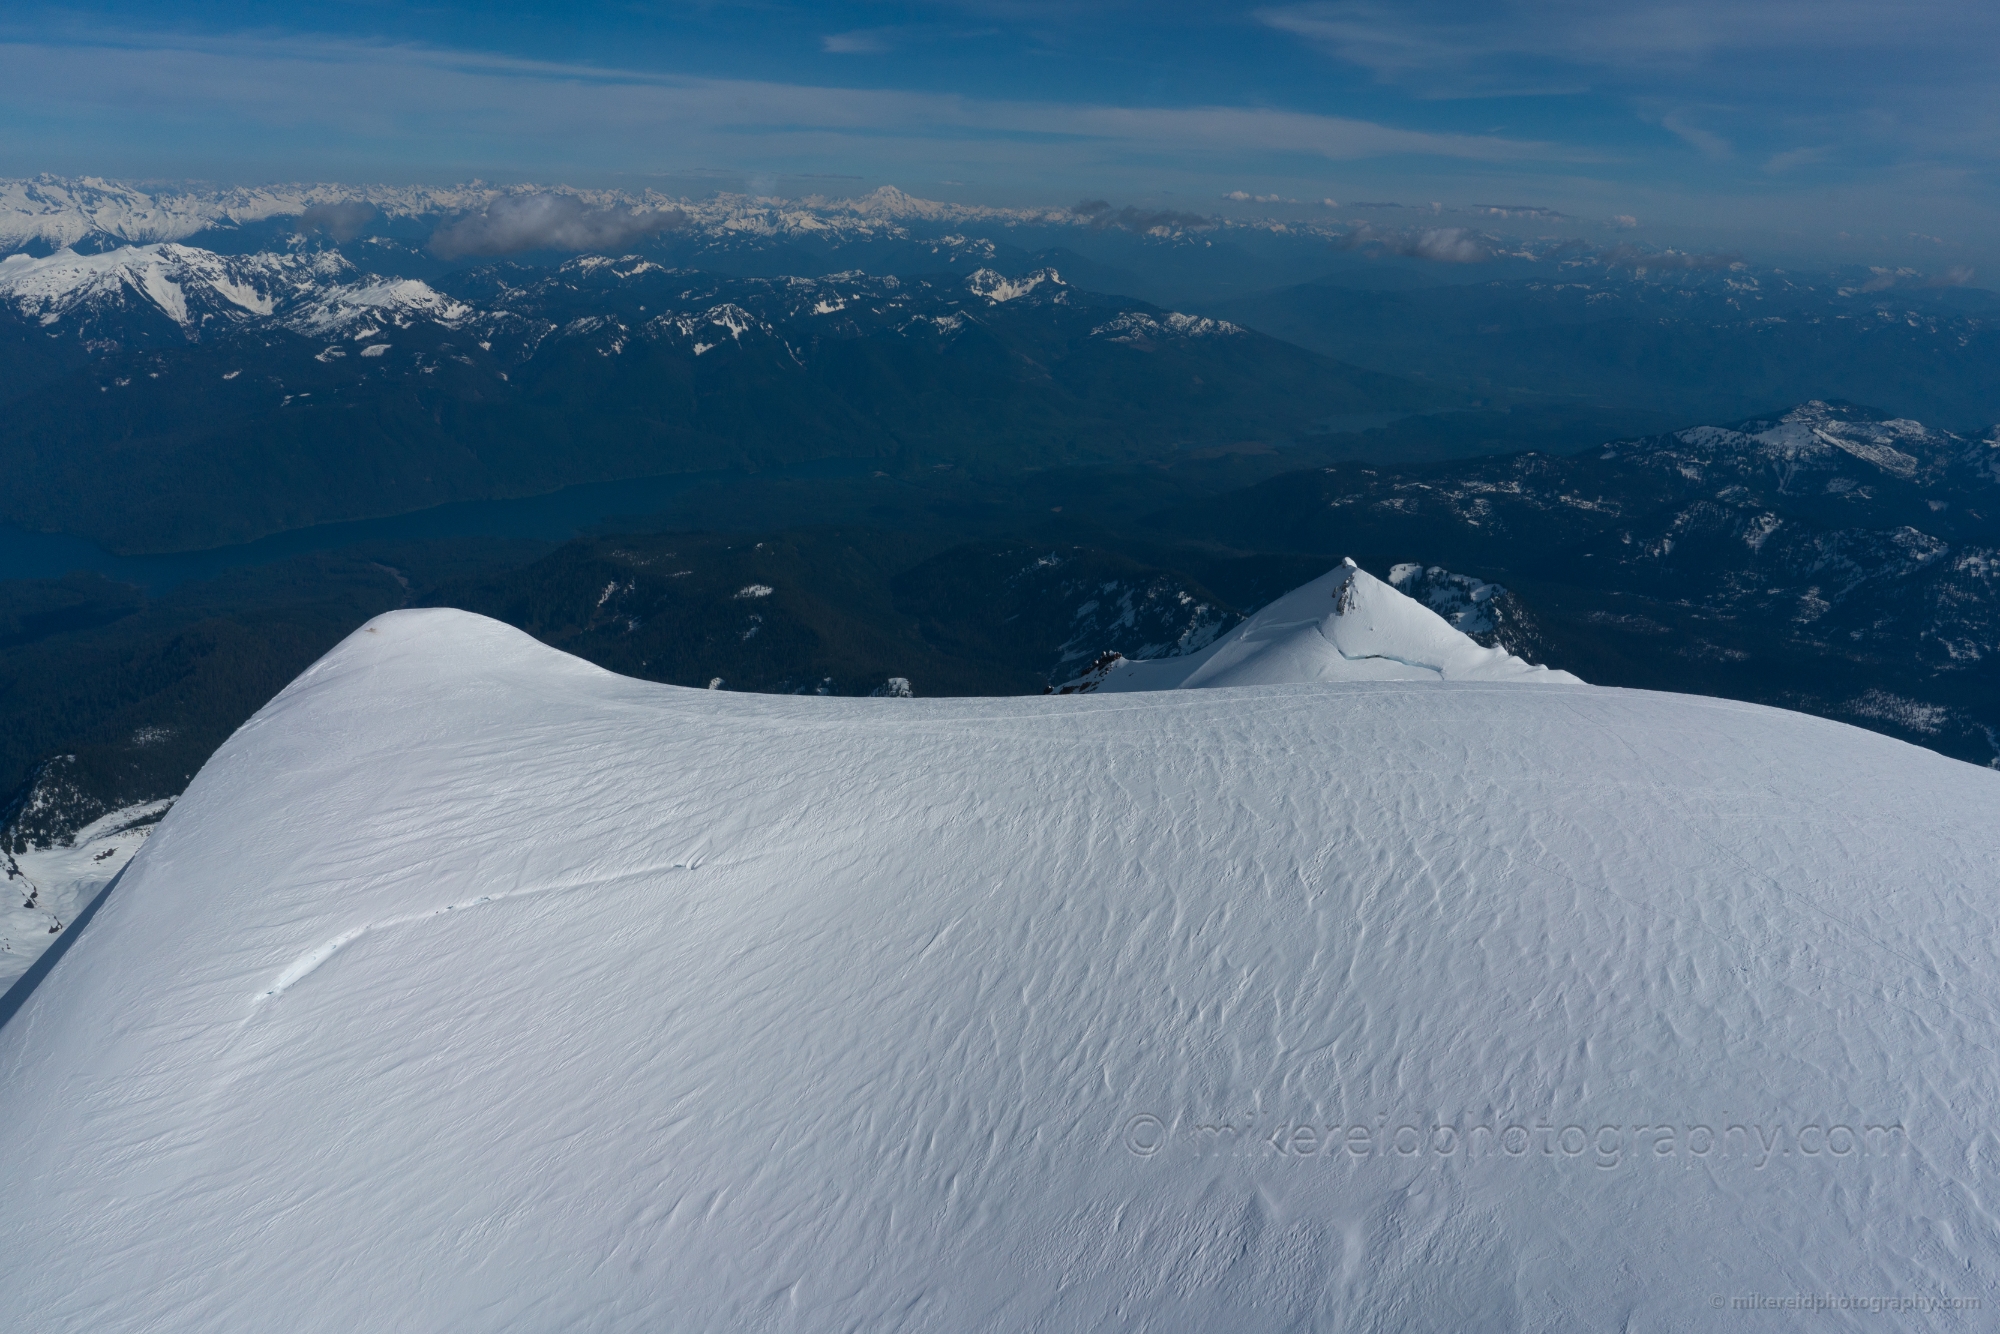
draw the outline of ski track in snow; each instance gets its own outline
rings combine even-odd
[[[282,972],[268,989],[254,999],[259,1002],[283,994],[362,936],[403,926],[432,922],[451,914],[462,914],[480,906],[537,896],[573,892],[653,877],[669,870],[697,870],[702,860],[697,856],[684,861],[634,870],[610,877],[567,883],[538,886],[491,894],[429,910],[385,919],[351,929],[323,943],[301,956]]]

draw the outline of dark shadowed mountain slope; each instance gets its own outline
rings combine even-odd
[[[1650,281],[1593,264],[1529,279],[1387,291],[1317,281],[1201,309],[1358,365],[1393,370],[1444,388],[1502,400],[1554,398],[1663,413],[1679,420],[1727,420],[1815,398],[1860,401],[1957,430],[1979,429],[2000,419],[2000,302],[1982,291],[1801,280],[1769,271],[1654,274]]]
[[[762,468],[816,459],[871,459],[890,471],[957,461],[1014,467],[1169,457],[1179,451],[1287,438],[1340,415],[1413,409],[1428,401],[1424,390],[1216,321],[1075,290],[1048,268],[1010,278],[990,268],[936,282],[850,274],[821,279],[732,279],[588,257],[553,271],[506,265],[459,274],[441,287],[358,274],[335,255],[227,257],[164,245],[6,265],[0,339],[34,351],[0,421],[1,517],[23,526],[74,532],[126,551],[210,546],[310,524],[404,512],[459,499],[536,494],[574,483],[719,468]]]
[[[1249,600],[1271,552],[1297,552],[1268,579],[1350,552],[1372,568],[1413,562],[1504,584],[1534,610],[1533,640],[1507,646],[1597,682],[1731,696],[1845,718],[1984,764],[2000,755],[2000,436],[1968,438],[1845,406],[1809,403],[1779,418],[1615,443],[1585,457],[1532,455],[1395,468],[1348,464],[1273,479],[1211,504],[1187,506],[1157,517],[1155,531],[1176,541],[1214,544],[1205,560],[1192,547],[1179,563],[1228,597]]]

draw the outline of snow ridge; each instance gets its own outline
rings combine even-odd
[[[1433,661],[1413,675],[1057,699],[797,698],[682,689],[615,677],[486,619],[444,609],[388,613],[354,633],[236,733],[203,770],[54,969],[0,1032],[0,1119],[28,1150],[0,1160],[12,1324],[38,1330],[490,1328],[825,1330],[1742,1328],[1734,1298],[1807,1286],[1990,1302],[2000,1278],[2000,1223],[1986,1203],[2000,1027],[2000,776],[1842,724],[1727,701],[1580,686],[1542,690],[1443,677],[1466,653],[1375,583],[1344,567],[1253,617],[1263,669],[1325,662]]]
[[[1572,673],[1529,664],[1500,648],[1484,648],[1429,608],[1360,569],[1350,558],[1343,565],[1266,606],[1207,649],[1184,657],[1134,661],[1113,655],[1057,690],[1061,694],[1163,690],[1340,681],[1475,681],[1548,684],[1582,684]]]

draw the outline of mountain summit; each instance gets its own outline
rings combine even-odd
[[[1988,1167],[2000,1010],[2000,776],[1830,721],[1712,698],[1453,678],[1463,647],[1410,640],[1405,606],[1345,567],[1288,597],[1202,660],[1264,683],[1136,694],[955,700],[768,697],[676,688],[613,676],[486,618],[448,610],[391,612],[354,633],[237,732],[206,766],[45,981],[0,1032],[0,1118],[16,1146],[0,1170],[10,1318],[20,1329],[872,1329],[1727,1328],[1738,1296],[1820,1290],[1990,1297],[2000,1245]],[[1332,663],[1395,665],[1420,679],[1328,680]]]
[[[1197,654],[1136,661],[1110,654],[1056,693],[1113,692],[1338,681],[1471,681],[1582,684],[1573,674],[1528,663],[1502,649],[1483,647],[1427,607],[1367,573],[1349,559],[1339,567],[1266,606],[1221,640]]]

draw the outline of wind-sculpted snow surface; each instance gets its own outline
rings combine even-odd
[[[344,642],[236,734],[201,773],[73,947],[0,1035],[0,1116],[13,1146],[0,1171],[0,1268],[12,1327],[36,1330],[1743,1329],[1745,1303],[1794,1297],[1934,1304],[1826,1327],[1974,1328],[1993,1306],[2000,1231],[1992,1109],[2000,1104],[2000,777],[1846,725],[1732,702],[1576,686],[1422,679],[1016,699],[800,699],[678,689],[612,676],[481,617],[440,609],[384,615]]]

